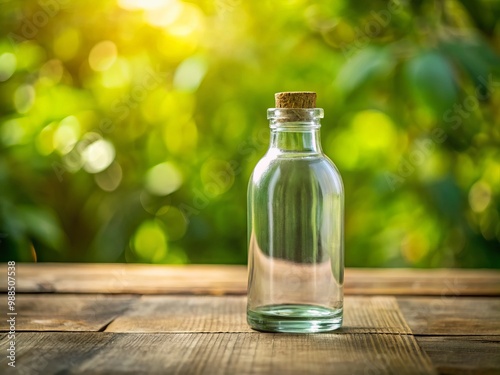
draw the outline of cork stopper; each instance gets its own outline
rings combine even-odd
[[[275,102],[276,108],[288,108],[292,109],[311,108],[316,108],[316,93],[308,91],[301,91],[299,92],[283,92],[275,94]]]

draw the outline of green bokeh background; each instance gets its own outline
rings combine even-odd
[[[0,18],[0,260],[45,261],[179,263],[246,263],[246,188],[251,171],[268,146],[267,108],[273,106],[273,93],[280,91],[310,90],[318,93],[318,106],[325,109],[322,133],[323,148],[342,173],[346,192],[346,266],[397,267],[500,267],[500,2],[487,0],[328,1],[156,0],[105,0],[97,2],[64,0],[26,1],[2,0]]]

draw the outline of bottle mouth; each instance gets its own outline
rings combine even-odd
[[[324,117],[324,113],[323,108],[269,108],[267,111],[267,119],[272,121],[281,122],[309,122],[321,119]]]

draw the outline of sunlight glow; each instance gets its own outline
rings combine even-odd
[[[101,139],[92,143],[86,147],[82,153],[82,157],[84,162],[84,168],[87,172],[92,173],[97,173],[102,171],[106,169],[113,162],[115,155],[115,148],[110,142],[103,139]]]
[[[145,186],[149,193],[156,195],[161,196],[170,194],[178,189],[182,185],[183,181],[182,175],[178,169],[173,163],[167,162],[156,165],[147,172]]]
[[[169,24],[167,28],[169,33],[176,36],[185,36],[190,35],[196,32],[200,32],[203,27],[203,23],[204,19],[203,14],[199,7],[193,4],[186,3],[182,6],[180,14],[176,17],[175,21]]]
[[[89,64],[92,69],[96,71],[104,71],[108,69],[112,66],[115,61],[117,57],[117,47],[113,42],[108,40],[100,42],[94,46],[90,52],[89,57]]]
[[[77,141],[80,134],[80,125],[78,119],[74,116],[69,116],[62,120],[57,128],[54,133],[53,138],[53,144],[56,149],[63,155],[69,153]]]
[[[118,0],[118,4],[121,8],[129,10],[148,10],[157,9],[162,7],[171,2],[171,0]]]
[[[469,192],[469,202],[470,206],[473,211],[478,213],[483,211],[487,208],[491,201],[492,195],[491,189],[489,185],[483,181],[479,181],[474,184],[471,188]]]
[[[135,253],[143,260],[149,261],[160,260],[165,257],[167,250],[167,236],[157,220],[149,220],[142,223],[137,230],[131,242],[132,247]]]
[[[14,105],[18,113],[23,114],[27,113],[33,105],[35,100],[35,91],[32,85],[27,84],[23,84],[17,88],[14,94]]]
[[[99,173],[95,174],[94,179],[98,186],[103,190],[109,192],[114,191],[120,185],[123,176],[123,172],[121,166],[115,161],[106,169]]]
[[[157,9],[151,9],[146,12],[144,16],[146,21],[150,24],[154,26],[161,27],[165,27],[171,24],[178,18],[181,13],[182,9],[182,3],[173,0],[171,1],[167,1],[161,8]]]
[[[0,55],[0,82],[3,82],[7,80],[12,76],[16,69],[17,61],[17,60],[14,54],[10,53],[4,53]]]
[[[352,121],[352,127],[354,131],[356,139],[362,149],[371,150],[384,149],[397,141],[394,125],[390,117],[383,113],[383,112],[371,110],[364,110],[355,115]]]
[[[184,91],[193,92],[197,90],[205,75],[207,68],[205,61],[203,59],[196,57],[185,59],[178,67],[175,72],[173,84],[177,90]]]
[[[19,119],[13,119],[5,122],[0,126],[0,139],[3,144],[8,146],[23,143],[23,139],[26,133]]]
[[[107,70],[102,72],[101,80],[104,87],[108,88],[123,87],[129,84],[131,79],[131,74],[129,64],[126,59],[118,58]]]

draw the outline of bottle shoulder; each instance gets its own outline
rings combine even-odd
[[[254,175],[260,175],[263,173],[268,173],[274,170],[278,170],[282,168],[297,169],[331,170],[340,176],[340,173],[334,162],[325,154],[308,154],[300,153],[302,154],[284,155],[278,155],[280,156],[266,154],[259,160],[254,169]]]
[[[257,164],[250,179],[250,185],[261,186],[279,182],[279,183],[288,185],[295,184],[300,184],[306,181],[317,181],[318,184],[328,189],[339,193],[343,191],[343,182],[339,171],[334,163],[324,154],[308,154],[292,157],[288,156],[278,157],[274,155],[265,155]]]

